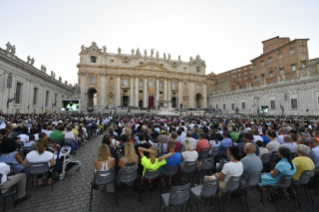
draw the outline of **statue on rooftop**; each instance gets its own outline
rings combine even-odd
[[[13,45],[11,49],[11,50],[10,54],[13,55],[15,55],[16,51],[15,45]]]
[[[12,48],[12,47],[9,41],[6,45],[7,49],[6,50],[8,53]]]
[[[31,60],[30,66],[31,65],[32,67],[35,61],[33,57]]]
[[[31,60],[30,56],[28,56],[27,59],[27,64],[29,64]]]
[[[118,51],[119,56],[121,53],[121,48],[119,46]]]
[[[154,49],[151,49],[151,57],[153,57],[154,51]]]

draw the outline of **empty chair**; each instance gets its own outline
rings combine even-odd
[[[115,182],[115,169],[109,169],[111,170],[101,171],[96,171],[91,188],[90,199],[90,212],[91,210],[91,205],[93,197],[93,190],[95,186],[100,186],[105,185],[110,183]],[[115,198],[116,204],[117,206],[117,203],[116,188],[114,193],[115,194]],[[115,187],[116,187],[116,183],[114,183]]]
[[[300,211],[301,209],[301,207],[298,195],[301,187],[305,187],[304,188],[307,198],[308,202],[309,200],[307,191],[307,189],[309,193],[312,201],[312,204],[314,204],[314,202],[310,191],[308,186],[307,186],[310,181],[312,173],[312,170],[304,170],[300,176],[299,180],[297,180],[293,179],[292,184],[293,182],[294,188],[297,184],[299,187],[296,191],[298,204],[299,206]]]
[[[190,188],[191,186],[189,182],[188,184],[180,186],[173,186],[171,189],[170,193],[167,193],[161,194],[160,208],[160,212],[161,212],[162,206],[164,207],[164,211],[166,211],[166,207],[182,205],[182,209],[183,211],[183,206],[186,202],[187,204],[187,208],[189,205],[191,210],[190,199]]]
[[[220,191],[224,194],[228,193],[226,192],[231,192],[235,191],[239,188],[241,181],[241,176],[236,176],[238,177],[232,176],[228,179],[228,181],[225,189],[220,189]],[[223,197],[222,196],[223,210],[224,212],[225,210],[225,209]],[[241,205],[243,211],[243,208],[240,196],[239,197],[239,198]]]
[[[247,199],[247,191],[248,187],[255,186],[257,186],[261,180],[261,171],[257,171],[255,172],[251,172],[249,175],[248,181],[246,182],[245,183],[242,179],[241,182],[241,187],[244,188],[245,188],[245,197],[247,209],[249,212],[249,209]],[[263,204],[262,194],[262,190],[260,189],[259,189],[261,197],[261,200]]]
[[[33,175],[41,175],[45,174],[49,172],[53,172],[53,179],[54,181],[55,174],[54,169],[51,171],[50,170],[50,169],[48,162],[31,163],[29,161],[29,175],[31,175],[32,177],[32,186],[33,188]],[[52,192],[53,190],[53,184],[54,184],[52,181]]]
[[[196,199],[196,210],[198,211],[198,200],[202,198],[206,198],[205,205],[206,208],[207,202],[207,198],[211,197],[213,200],[213,197],[217,192],[219,185],[218,183],[219,181],[218,177],[217,179],[206,181],[203,182],[203,185],[191,188],[191,192]],[[212,200],[211,203],[210,207],[212,207]],[[219,207],[219,203],[217,200],[218,204],[218,208]]]

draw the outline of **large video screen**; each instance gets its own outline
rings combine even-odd
[[[80,101],[78,100],[62,100],[62,111],[66,111],[70,112],[75,111],[79,111],[80,107]]]
[[[270,111],[269,110],[268,106],[261,106],[261,113],[266,114]]]

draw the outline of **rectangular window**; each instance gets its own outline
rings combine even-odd
[[[297,99],[291,99],[291,108],[293,109],[297,109]]]
[[[200,73],[200,68],[198,66],[196,69],[197,74],[198,73]]]
[[[264,64],[263,60],[261,63],[261,66],[265,65]]]
[[[245,102],[242,102],[242,109],[245,109]]]
[[[268,62],[271,63],[272,62],[272,58],[269,58]]]
[[[49,91],[47,91],[46,94],[46,100],[45,105],[48,106],[49,100]]]
[[[20,104],[21,98],[22,84],[23,83],[17,83],[16,92],[15,102],[16,104]]]
[[[92,63],[96,63],[96,57],[95,56],[91,56],[91,61]]]
[[[300,49],[301,52],[304,52],[305,50],[304,46],[303,48],[302,46]]]
[[[290,52],[290,54],[294,54],[294,49],[291,49]]]
[[[306,66],[307,65],[303,63],[302,66],[302,68],[305,68]]]
[[[233,102],[231,108],[232,106],[232,110],[236,109],[234,108],[234,104]]]
[[[280,72],[281,75],[285,74],[284,73],[283,69],[281,69]]]
[[[218,104],[216,104],[216,109],[218,109]]]
[[[275,101],[273,100],[270,101],[271,105],[271,109],[275,109]]]
[[[226,108],[225,104],[223,104],[223,110],[227,109]]]
[[[279,54],[279,59],[282,59],[282,54]]]
[[[315,67],[312,67],[312,73],[315,73],[316,72]]]
[[[247,76],[244,76],[244,80],[247,80]]]
[[[296,66],[294,64],[292,67],[292,71],[296,71]]]
[[[33,102],[33,105],[36,105],[37,104],[37,100],[38,88],[34,88]]]

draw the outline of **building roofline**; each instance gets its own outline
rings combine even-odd
[[[298,40],[307,40],[308,42],[309,38],[297,38],[299,39],[295,39],[289,42],[284,44],[285,45],[280,46],[277,48],[270,51],[266,53],[262,54],[259,56],[250,60],[251,63],[252,61],[264,56],[271,53],[276,51],[281,48]]]
[[[262,42],[262,43],[276,38],[279,38],[279,36],[274,37],[263,41]]]

